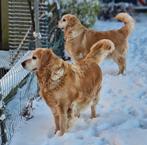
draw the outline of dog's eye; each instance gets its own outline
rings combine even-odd
[[[37,57],[35,56],[33,56],[32,59],[37,59]]]
[[[66,20],[67,19],[63,19],[64,23]]]

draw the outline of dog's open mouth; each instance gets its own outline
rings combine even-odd
[[[62,26],[61,30],[64,31],[64,28]]]
[[[60,27],[58,24],[57,28],[63,31],[64,31],[64,27]]]
[[[61,28],[59,27],[57,28],[63,31],[64,31],[64,28],[62,26]]]

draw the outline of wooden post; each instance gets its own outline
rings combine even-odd
[[[35,32],[37,35],[35,42],[35,47],[38,48],[42,46],[41,43],[41,37],[40,39],[41,36],[39,24],[39,2],[41,1],[37,0],[34,0],[34,17],[35,21],[34,19],[35,23]],[[39,95],[39,85],[37,85],[37,89],[38,87],[37,91],[38,97]]]
[[[0,133],[1,141],[1,145],[6,145],[7,143],[7,135],[5,121],[6,121],[5,110],[4,104],[1,92],[0,94]],[[1,91],[1,87],[0,90]]]
[[[1,49],[6,50],[10,49],[8,47],[8,0],[2,0],[0,1],[1,3],[1,9],[0,7],[1,13],[1,23],[2,37],[2,48],[0,48]]]
[[[36,39],[35,43],[36,47],[37,48],[41,47],[41,41],[39,37],[41,36],[39,36],[40,34],[39,21],[39,0],[34,0],[34,11],[35,25],[35,32],[37,36],[36,35]]]

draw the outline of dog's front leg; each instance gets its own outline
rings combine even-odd
[[[51,108],[51,109],[53,113],[55,124],[55,135],[57,132],[58,131],[60,130],[59,120],[59,116],[57,108]]]
[[[98,90],[97,95],[93,98],[91,106],[91,118],[96,118],[96,106],[99,100],[100,96],[100,90]]]
[[[59,109],[59,122],[60,130],[60,134],[58,134],[62,136],[65,132],[67,129],[67,120],[68,122],[67,115],[67,108],[64,106],[60,106]]]
[[[72,115],[73,118],[78,117],[79,119],[80,115],[80,110],[79,106],[75,101],[72,105],[73,112]]]
[[[119,69],[118,76],[120,74],[124,74],[124,72],[126,68],[126,63],[125,56],[122,56],[118,55],[118,56],[114,58],[114,60],[118,65]]]
[[[55,129],[55,135],[57,132],[58,131],[60,130],[59,119],[59,115],[58,114],[54,114],[55,124],[56,128]]]

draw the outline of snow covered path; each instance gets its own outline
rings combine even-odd
[[[34,105],[35,108],[34,113],[34,118],[28,121],[23,121],[16,130],[10,145],[147,145],[147,82],[146,84],[147,78],[147,16],[139,16],[139,20],[137,21],[135,30],[130,38],[129,42],[130,46],[128,51],[127,60],[127,68],[126,75],[115,76],[118,70],[117,65],[113,62],[109,61],[105,61],[102,65],[103,75],[104,73],[103,83],[100,101],[97,107],[98,118],[92,120],[89,119],[90,113],[89,109],[83,112],[81,118],[76,119],[75,123],[68,133],[66,133],[61,137],[57,136],[53,136],[53,132],[54,124],[52,115],[46,104],[41,101],[36,101]],[[98,21],[93,28],[100,30],[116,29],[122,26],[122,23],[112,22],[104,22]]]

